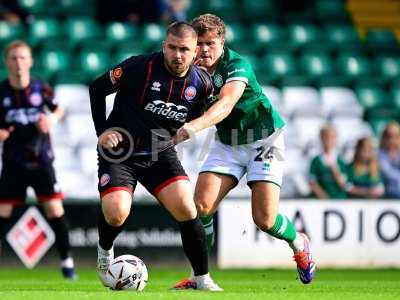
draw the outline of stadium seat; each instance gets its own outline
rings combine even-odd
[[[262,21],[268,19],[268,20],[273,17],[277,14],[277,9],[274,0],[253,0],[251,1],[242,1],[241,14],[244,18],[246,22],[248,21],[252,22],[257,21]]]
[[[129,41],[133,43],[138,36],[138,29],[135,25],[128,23],[116,22],[112,22],[108,24],[107,23],[105,30],[105,34],[107,39],[114,45],[118,45],[118,43]]]
[[[319,132],[322,127],[326,122],[325,118],[317,117],[302,116],[295,118],[290,122],[295,133],[296,141],[297,146],[304,150],[302,151],[307,151],[307,149],[316,148],[319,144]]]
[[[288,33],[290,41],[295,47],[304,46],[309,43],[320,43],[321,41],[321,33],[317,27],[310,23],[306,23],[302,24],[300,23],[298,24],[290,24],[288,28]]]
[[[62,0],[58,2],[56,6],[55,4],[53,10],[54,8],[55,13],[61,16],[61,17],[82,16],[90,17],[95,16],[96,11],[95,0],[87,0],[83,1],[79,0]]]
[[[64,24],[64,31],[70,42],[74,46],[83,41],[91,42],[87,40],[97,39],[101,38],[102,34],[101,30],[99,26],[94,19],[82,17],[83,18],[72,18],[68,19]]]
[[[40,42],[44,42],[48,43],[50,40],[58,38],[60,35],[60,31],[61,31],[59,22],[54,18],[41,18],[39,19],[35,19],[32,23],[29,28],[29,37],[28,39],[31,45],[35,46],[39,44]]]
[[[320,90],[322,110],[324,115],[329,118],[334,117],[356,117],[361,118],[363,113],[363,107],[358,103],[357,98],[353,90],[345,87],[322,87]]]
[[[240,15],[242,14],[238,13],[241,9],[239,1],[235,0],[213,0],[208,2],[208,11],[212,13],[217,15],[227,22],[235,22],[240,20]]]
[[[112,65],[115,65],[123,61],[132,56],[143,54],[145,52],[139,51],[142,50],[134,47],[118,47],[115,53],[111,58]]]
[[[356,84],[354,89],[358,99],[358,101],[364,109],[370,109],[387,108],[393,105],[391,101],[389,96],[386,92],[382,86],[371,84],[365,83],[359,83],[361,84]]]
[[[273,106],[285,119],[287,118],[287,114],[284,108],[282,101],[282,95],[281,90],[276,87],[263,85],[262,88],[263,92],[267,97]]]
[[[18,3],[21,8],[34,15],[38,15],[42,14],[49,13],[48,9],[50,4],[50,0],[18,0]]]
[[[391,91],[391,96],[393,100],[393,103],[397,110],[400,110],[400,87],[398,87],[394,86]]]
[[[314,88],[301,86],[296,87],[284,87],[282,90],[282,95],[283,105],[284,109],[291,118],[298,116],[316,116],[318,117],[322,115],[322,108],[318,91]]]
[[[343,21],[341,22],[348,20],[348,14],[343,4],[343,1],[321,0],[317,0],[319,1],[314,1],[314,6],[315,16],[320,20],[325,23],[327,20],[332,21]]]
[[[386,78],[393,78],[400,77],[400,56],[384,56],[380,55],[375,58],[374,62],[375,68],[379,73],[381,75],[385,77]]]
[[[56,51],[58,50],[49,50],[47,51],[45,50],[41,52],[39,57],[40,65],[44,68],[51,72],[52,74],[58,72],[67,70],[70,66],[71,62],[70,57],[70,53],[62,50]]]
[[[104,72],[111,67],[110,58],[109,53],[105,51],[101,50],[96,50],[92,49],[84,50],[79,53],[79,62],[78,66],[79,70],[85,74],[89,80],[101,75]]]
[[[153,23],[149,23],[144,25],[143,26],[141,36],[142,41],[145,47],[150,49],[152,50],[157,49],[161,49],[161,43],[165,36],[165,30],[163,26],[159,24]]]
[[[85,113],[90,114],[90,105],[88,89],[86,85],[80,84],[57,84],[54,90],[55,96],[59,103],[65,107],[66,113],[68,115],[76,114],[81,113]]]
[[[251,44],[246,42],[247,35],[246,30],[246,28],[239,23],[229,23],[231,24],[226,24],[226,29],[225,40],[228,46],[229,46],[238,51],[247,50],[244,48],[249,48],[254,50],[254,45]]]
[[[252,39],[254,44],[253,45],[256,49],[258,51],[265,49],[267,47],[273,47],[277,45],[281,45],[287,42],[287,34],[284,27],[276,23],[260,23],[252,25],[251,32]]]
[[[396,38],[392,30],[382,29],[374,28],[376,29],[369,29],[367,32],[366,38],[366,42],[370,44],[375,46],[384,45],[396,45],[397,43]]]
[[[327,53],[319,51],[306,51],[302,53],[299,61],[302,69],[306,74],[315,77],[319,77],[334,74],[334,66],[329,55]]]
[[[330,44],[331,48],[336,49],[341,49],[339,50],[348,49],[348,50],[355,49],[361,49],[362,47],[361,41],[356,30],[354,26],[345,24],[329,24],[324,26],[323,32],[324,38],[326,43]]]
[[[350,52],[346,53],[341,53],[338,57],[336,61],[336,67],[343,75],[348,76],[353,78],[370,74],[371,68],[370,64],[367,58],[363,54],[355,52]]]
[[[24,37],[24,29],[22,25],[23,24],[15,24],[0,20],[0,45],[3,45],[15,39],[19,39]]]
[[[265,73],[265,78],[270,78],[269,80],[267,79],[263,82],[267,82],[271,83],[276,80],[284,77],[289,75],[293,75],[297,73],[297,69],[294,58],[290,52],[276,51],[271,51],[266,54],[260,61],[261,67],[269,71]]]
[[[338,148],[344,148],[350,149],[354,147],[358,139],[365,137],[371,136],[372,132],[370,127],[368,123],[364,122],[362,118],[358,117],[340,116],[341,117],[336,117],[331,120],[331,123],[336,130],[338,138]]]

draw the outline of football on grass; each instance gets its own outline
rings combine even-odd
[[[111,289],[116,290],[125,290],[142,291],[145,287],[147,283],[148,277],[148,272],[146,266],[143,261],[139,258],[135,256],[131,255],[123,255],[114,259],[109,268],[107,272],[107,280],[111,285]]]

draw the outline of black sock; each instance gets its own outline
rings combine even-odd
[[[200,275],[204,275],[208,273],[208,259],[207,242],[205,233],[201,222],[197,216],[195,219],[187,221],[178,222],[180,229],[183,247],[184,251],[190,262],[195,276]]]
[[[104,250],[109,250],[112,248],[113,244],[114,241],[119,234],[123,229],[124,225],[119,226],[115,227],[107,223],[103,214],[104,213],[100,213],[98,221],[99,244]]]
[[[3,240],[5,240],[5,236],[7,232],[7,228],[9,227],[9,223],[11,218],[8,218],[0,217],[0,243]]]
[[[63,216],[56,218],[48,219],[48,221],[55,234],[55,239],[56,247],[59,253],[61,260],[63,260],[71,256],[71,248],[69,240],[68,225],[65,217],[63,214]]]

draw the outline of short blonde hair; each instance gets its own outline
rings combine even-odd
[[[16,48],[24,48],[28,49],[31,54],[32,54],[32,50],[29,44],[22,40],[14,40],[5,46],[4,53],[4,59],[6,59],[10,51]]]

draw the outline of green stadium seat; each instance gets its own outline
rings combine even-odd
[[[392,106],[392,102],[389,96],[383,87],[378,85],[374,85],[366,83],[366,84],[360,83],[362,84],[356,84],[354,90],[357,96],[358,101],[365,110],[370,109],[374,109],[387,108]]]
[[[5,67],[1,67],[3,68],[0,68],[0,80],[4,80],[8,75],[8,71]]]
[[[301,46],[303,46],[310,43],[320,43],[321,41],[321,33],[317,27],[312,24],[305,24],[307,23],[302,24],[298,23],[300,24],[293,24],[289,25],[288,32],[290,42],[296,47]]]
[[[324,26],[323,32],[324,38],[326,43],[330,44],[332,48],[337,48],[341,50],[339,52],[347,49],[351,50],[352,49],[362,49],[362,44],[357,32],[354,26],[350,25],[342,24],[331,24]]]
[[[38,15],[48,13],[50,12],[48,10],[50,2],[49,0],[18,0],[18,3],[20,7],[28,12],[33,15]]]
[[[24,37],[24,29],[22,25],[20,24],[15,24],[4,21],[0,21],[0,45],[3,45],[15,39],[20,39]]]
[[[165,27],[160,24],[153,23],[149,23],[144,25],[143,26],[141,36],[143,44],[145,45],[145,47],[152,49],[150,50],[157,49],[161,49],[161,43],[165,37],[166,32],[165,31]]]
[[[234,23],[236,24],[226,24],[226,29],[225,40],[226,44],[236,50],[240,51],[246,48],[249,48],[254,49],[254,46],[248,43],[246,39],[247,39],[247,35],[245,27],[238,23]]]
[[[225,22],[235,22],[240,20],[241,16],[240,11],[241,11],[240,2],[237,0],[213,0],[208,2],[208,9],[207,7],[208,12],[211,12],[222,18]]]
[[[334,72],[334,66],[332,61],[330,57],[327,53],[319,51],[313,51],[309,51],[303,52],[299,60],[302,70],[308,75],[312,77],[316,78],[328,75],[332,75]]]
[[[64,71],[70,68],[71,61],[69,53],[63,50],[45,50],[43,51],[42,51],[39,57],[40,66],[45,69],[52,73],[56,73],[59,72]]]
[[[56,5],[53,4],[53,8],[55,13],[59,15],[64,17],[79,16],[86,16],[90,17],[95,16],[96,10],[95,0],[87,0],[83,1],[79,0],[60,0],[62,1],[57,1]]]
[[[319,1],[314,1],[314,6],[315,16],[320,20],[324,22],[328,21],[326,20],[333,21],[344,21],[349,19],[348,14],[346,10],[342,1],[322,0],[317,0]]]
[[[257,50],[261,50],[267,47],[273,47],[277,45],[281,45],[287,41],[287,35],[286,31],[284,27],[276,23],[262,23],[260,24],[254,24],[251,29],[251,36],[253,41],[253,45]]]
[[[145,52],[142,47],[142,46],[136,44],[132,42],[128,43],[130,44],[126,43],[118,46],[115,52],[115,56],[114,54],[111,59],[113,65],[117,64],[132,56],[140,55],[145,53]]]
[[[399,110],[400,110],[400,87],[393,87],[391,91],[391,94],[393,101],[394,106]]]
[[[350,52],[346,53],[342,53],[337,57],[336,64],[336,69],[343,75],[355,78],[355,77],[364,76],[370,74],[371,70],[370,62],[363,54],[356,52]]]
[[[393,31],[385,29],[369,29],[367,32],[366,39],[367,43],[371,44],[372,45],[378,45],[382,44],[389,45],[396,45],[397,43],[396,38],[393,32]]]
[[[375,68],[378,72],[386,78],[393,78],[400,77],[400,56],[377,56],[374,61]]]
[[[29,28],[29,37],[28,39],[31,45],[35,46],[42,42],[48,42],[49,40],[59,38],[61,29],[59,23],[56,19],[52,18],[38,18],[40,19],[35,19],[32,23]]]
[[[278,80],[282,80],[284,77],[297,74],[297,69],[294,57],[290,52],[278,51],[271,51],[264,56],[260,61],[260,69],[266,70],[261,75],[262,81],[269,84],[275,83]]]
[[[112,22],[107,25],[105,29],[106,39],[112,43],[117,45],[122,42],[128,41],[132,41],[133,42],[138,36],[138,30],[136,26],[132,24],[128,23],[116,22]]]
[[[254,21],[262,21],[266,19],[266,18],[270,19],[270,17],[274,17],[277,13],[277,9],[274,1],[272,0],[253,0],[251,1],[244,1],[242,2],[241,13],[245,19],[246,21],[250,21],[254,24]]]
[[[82,73],[86,75],[88,80],[92,80],[96,77],[101,75],[104,72],[111,67],[110,56],[108,52],[101,50],[95,50],[91,49],[85,50],[84,48],[79,54],[78,70],[81,70]]]
[[[79,43],[84,40],[97,39],[102,37],[102,33],[100,27],[94,19],[90,18],[83,17],[81,18],[73,18],[67,19],[64,24],[64,28],[65,36],[68,37],[71,44],[75,45]]]

